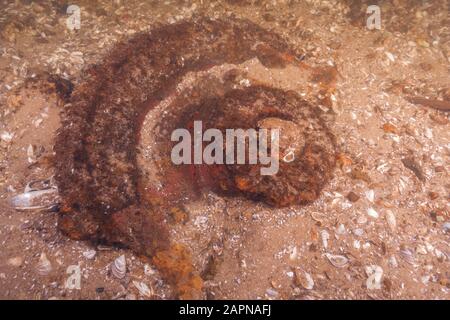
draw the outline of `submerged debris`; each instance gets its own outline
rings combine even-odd
[[[232,18],[216,19],[199,17],[155,28],[149,32],[141,33],[118,45],[99,64],[87,70],[85,79],[75,89],[65,110],[55,146],[56,178],[63,201],[57,226],[65,234],[73,238],[126,246],[137,253],[154,258],[152,262],[166,278],[171,278],[179,295],[190,297],[189,290],[197,290],[201,284],[192,271],[192,288],[187,287],[184,279],[173,271],[177,264],[172,265],[174,252],[166,249],[171,246],[168,227],[164,222],[166,210],[160,208],[170,204],[162,196],[153,197],[142,194],[145,177],[138,166],[137,138],[140,134],[143,116],[157,108],[161,100],[173,98],[159,122],[158,140],[167,142],[158,144],[163,159],[170,159],[170,153],[161,152],[172,148],[170,134],[174,128],[189,128],[193,122],[201,120],[205,127],[217,128],[222,132],[230,128],[248,128],[279,129],[289,132],[279,145],[281,153],[290,150],[290,143],[297,141],[300,147],[290,162],[280,161],[278,173],[270,175],[255,174],[255,169],[267,169],[260,163],[250,166],[228,164],[221,166],[177,166],[171,163],[157,174],[168,180],[161,184],[168,188],[186,188],[179,194],[179,200],[186,196],[186,192],[199,191],[198,185],[228,195],[242,195],[277,207],[310,203],[318,199],[323,188],[331,179],[335,165],[336,139],[316,106],[295,92],[245,81],[239,86],[234,83],[221,83],[222,88],[215,93],[212,89],[194,91],[195,87],[174,93],[173,86],[181,82],[186,75],[216,66],[245,63],[257,59],[265,68],[298,67],[297,53],[282,36],[264,29],[249,21]],[[323,73],[316,73],[317,81],[323,85],[336,82],[337,70],[333,67]],[[124,258],[112,264],[111,271],[118,278],[124,278],[126,267]],[[123,76],[117,77],[119,69]]]

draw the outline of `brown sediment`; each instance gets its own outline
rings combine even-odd
[[[149,257],[173,286],[178,298],[196,298],[201,288],[201,279],[191,263],[188,248],[179,244],[170,242],[166,219],[166,201],[157,194],[146,194],[137,160],[137,145],[143,120],[148,111],[175,91],[175,87],[188,72],[195,72],[226,63],[238,64],[256,57],[266,67],[281,68],[295,60],[296,54],[281,37],[244,20],[215,20],[202,18],[160,27],[118,45],[101,63],[88,69],[84,80],[75,89],[65,110],[55,146],[56,156],[56,179],[63,202],[59,218],[59,229],[72,238],[124,246]],[[325,183],[330,179],[334,164],[335,140],[314,107],[294,93],[262,86],[231,90],[220,97],[193,102],[188,99],[183,107],[186,111],[198,110],[195,114],[184,112],[172,126],[185,127],[195,120],[204,120],[207,126],[213,128],[257,128],[261,120],[274,118],[292,122],[293,134],[301,137],[301,145],[293,162],[280,164],[279,174],[269,177],[254,175],[255,167],[234,165],[185,168],[181,173],[169,166],[167,177],[183,177],[193,181],[200,176],[215,189],[243,195],[277,206],[308,203],[316,199]],[[276,121],[266,122],[269,127],[277,126]],[[189,172],[197,177],[189,179]]]

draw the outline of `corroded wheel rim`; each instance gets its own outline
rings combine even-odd
[[[295,53],[281,37],[244,20],[214,20],[203,18],[157,28],[148,33],[138,35],[127,42],[120,44],[105,58],[103,63],[92,67],[86,73],[86,77],[75,90],[64,112],[62,125],[56,141],[56,178],[63,201],[58,227],[70,237],[127,246],[138,253],[151,257],[153,262],[176,288],[179,297],[193,297],[201,287],[201,280],[189,261],[189,254],[182,246],[170,243],[163,213],[141,193],[141,172],[137,163],[137,144],[144,115],[173,91],[175,87],[188,72],[195,72],[226,63],[238,64],[255,57],[268,68],[279,68],[295,61]],[[196,104],[186,105],[186,110],[193,107],[205,111],[200,113],[210,127],[216,126],[225,128],[235,122],[232,106],[240,105],[252,113],[246,125],[258,126],[258,121],[274,117],[295,124],[294,134],[302,135],[304,143],[295,162],[281,167],[281,174],[267,179],[249,179],[249,166],[227,166],[223,177],[232,176],[230,187],[247,196],[263,200],[272,205],[304,204],[316,199],[325,183],[329,181],[334,164],[334,138],[314,108],[294,94],[262,86],[232,90],[216,100],[219,109],[210,109],[206,106],[212,101],[202,100]],[[180,115],[178,125],[185,125],[193,119]],[[222,112],[221,124],[214,123],[212,115]],[[270,108],[265,110],[254,103],[262,99]]]

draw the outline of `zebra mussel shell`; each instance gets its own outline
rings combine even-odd
[[[48,259],[45,253],[41,253],[39,260],[36,266],[36,270],[38,274],[43,275],[41,276],[47,275],[52,271],[52,267],[51,263]]]
[[[113,263],[111,263],[111,272],[115,277],[119,279],[123,279],[125,277],[126,273],[126,260],[125,255],[122,255],[115,259]]]

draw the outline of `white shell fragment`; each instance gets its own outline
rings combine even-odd
[[[394,231],[396,228],[396,220],[395,216],[391,210],[387,210],[386,213],[386,219],[389,227],[391,231]]]
[[[391,62],[395,62],[395,56],[391,53],[387,51],[385,53],[387,57]]]
[[[270,288],[266,290],[266,295],[270,298],[274,298],[278,297],[279,293],[275,290],[271,288]]]
[[[340,224],[337,229],[336,232],[337,234],[342,235],[346,233],[346,230],[344,224]]]
[[[416,253],[423,255],[426,255],[428,253],[425,246],[420,244],[419,244],[416,249]]]
[[[125,255],[122,255],[117,258],[114,261],[111,265],[111,271],[114,276],[119,279],[123,279],[125,277],[126,271],[126,262]]]
[[[397,268],[398,267],[398,263],[396,258],[394,257],[396,256],[391,256],[389,259],[389,265],[394,268]]]
[[[133,281],[133,284],[137,289],[141,295],[149,298],[153,295],[153,291],[143,282]]]
[[[36,266],[36,270],[38,274],[42,275],[46,275],[50,273],[52,269],[52,267],[51,263],[48,259],[45,253],[41,253],[40,258]]]
[[[95,258],[97,252],[95,251],[97,250],[88,250],[84,252],[83,251],[83,256],[87,259],[91,260]]]
[[[295,273],[296,277],[296,282],[304,288],[308,290],[312,290],[314,287],[314,281],[312,277],[309,273],[301,271],[298,271]]]
[[[17,210],[21,211],[26,210],[30,210],[43,209],[48,208],[54,205],[54,197],[57,193],[57,189],[52,188],[45,190],[40,190],[28,192],[16,195],[11,199],[11,203],[13,207]]]
[[[291,162],[295,160],[295,154],[293,149],[289,148],[287,153],[286,154],[282,159],[283,161],[287,163]]]
[[[410,249],[406,248],[401,250],[400,251],[400,256],[403,260],[412,265],[414,265],[416,264],[415,257],[413,253]]]
[[[297,259],[298,252],[297,251],[297,247],[295,246],[291,248],[289,256],[290,260],[292,260],[292,261],[296,259]]]
[[[368,201],[369,200],[372,204],[374,201],[375,195],[374,190],[369,190],[365,192],[365,195]]]
[[[378,212],[374,210],[374,209],[370,207],[370,208],[367,209],[367,213],[370,217],[375,218],[375,219],[379,217],[379,216]]]
[[[36,162],[36,158],[34,152],[34,146],[30,144],[27,149],[27,153],[28,161],[29,164],[32,164]]]
[[[328,259],[332,265],[338,268],[342,268],[346,266],[348,263],[348,258],[344,257],[346,256],[339,255],[335,255],[327,253],[325,255]]]
[[[2,140],[6,142],[11,142],[14,136],[14,135],[15,134],[11,133],[5,131],[1,133],[0,138]]]
[[[376,265],[369,265],[371,266],[366,266],[365,270],[368,277],[366,281],[366,285],[368,290],[377,290],[381,289],[381,281],[383,274],[383,270],[380,266]]]
[[[330,235],[329,234],[326,230],[322,230],[321,233],[321,237],[323,246],[326,250],[328,247],[328,240],[330,239]]]

